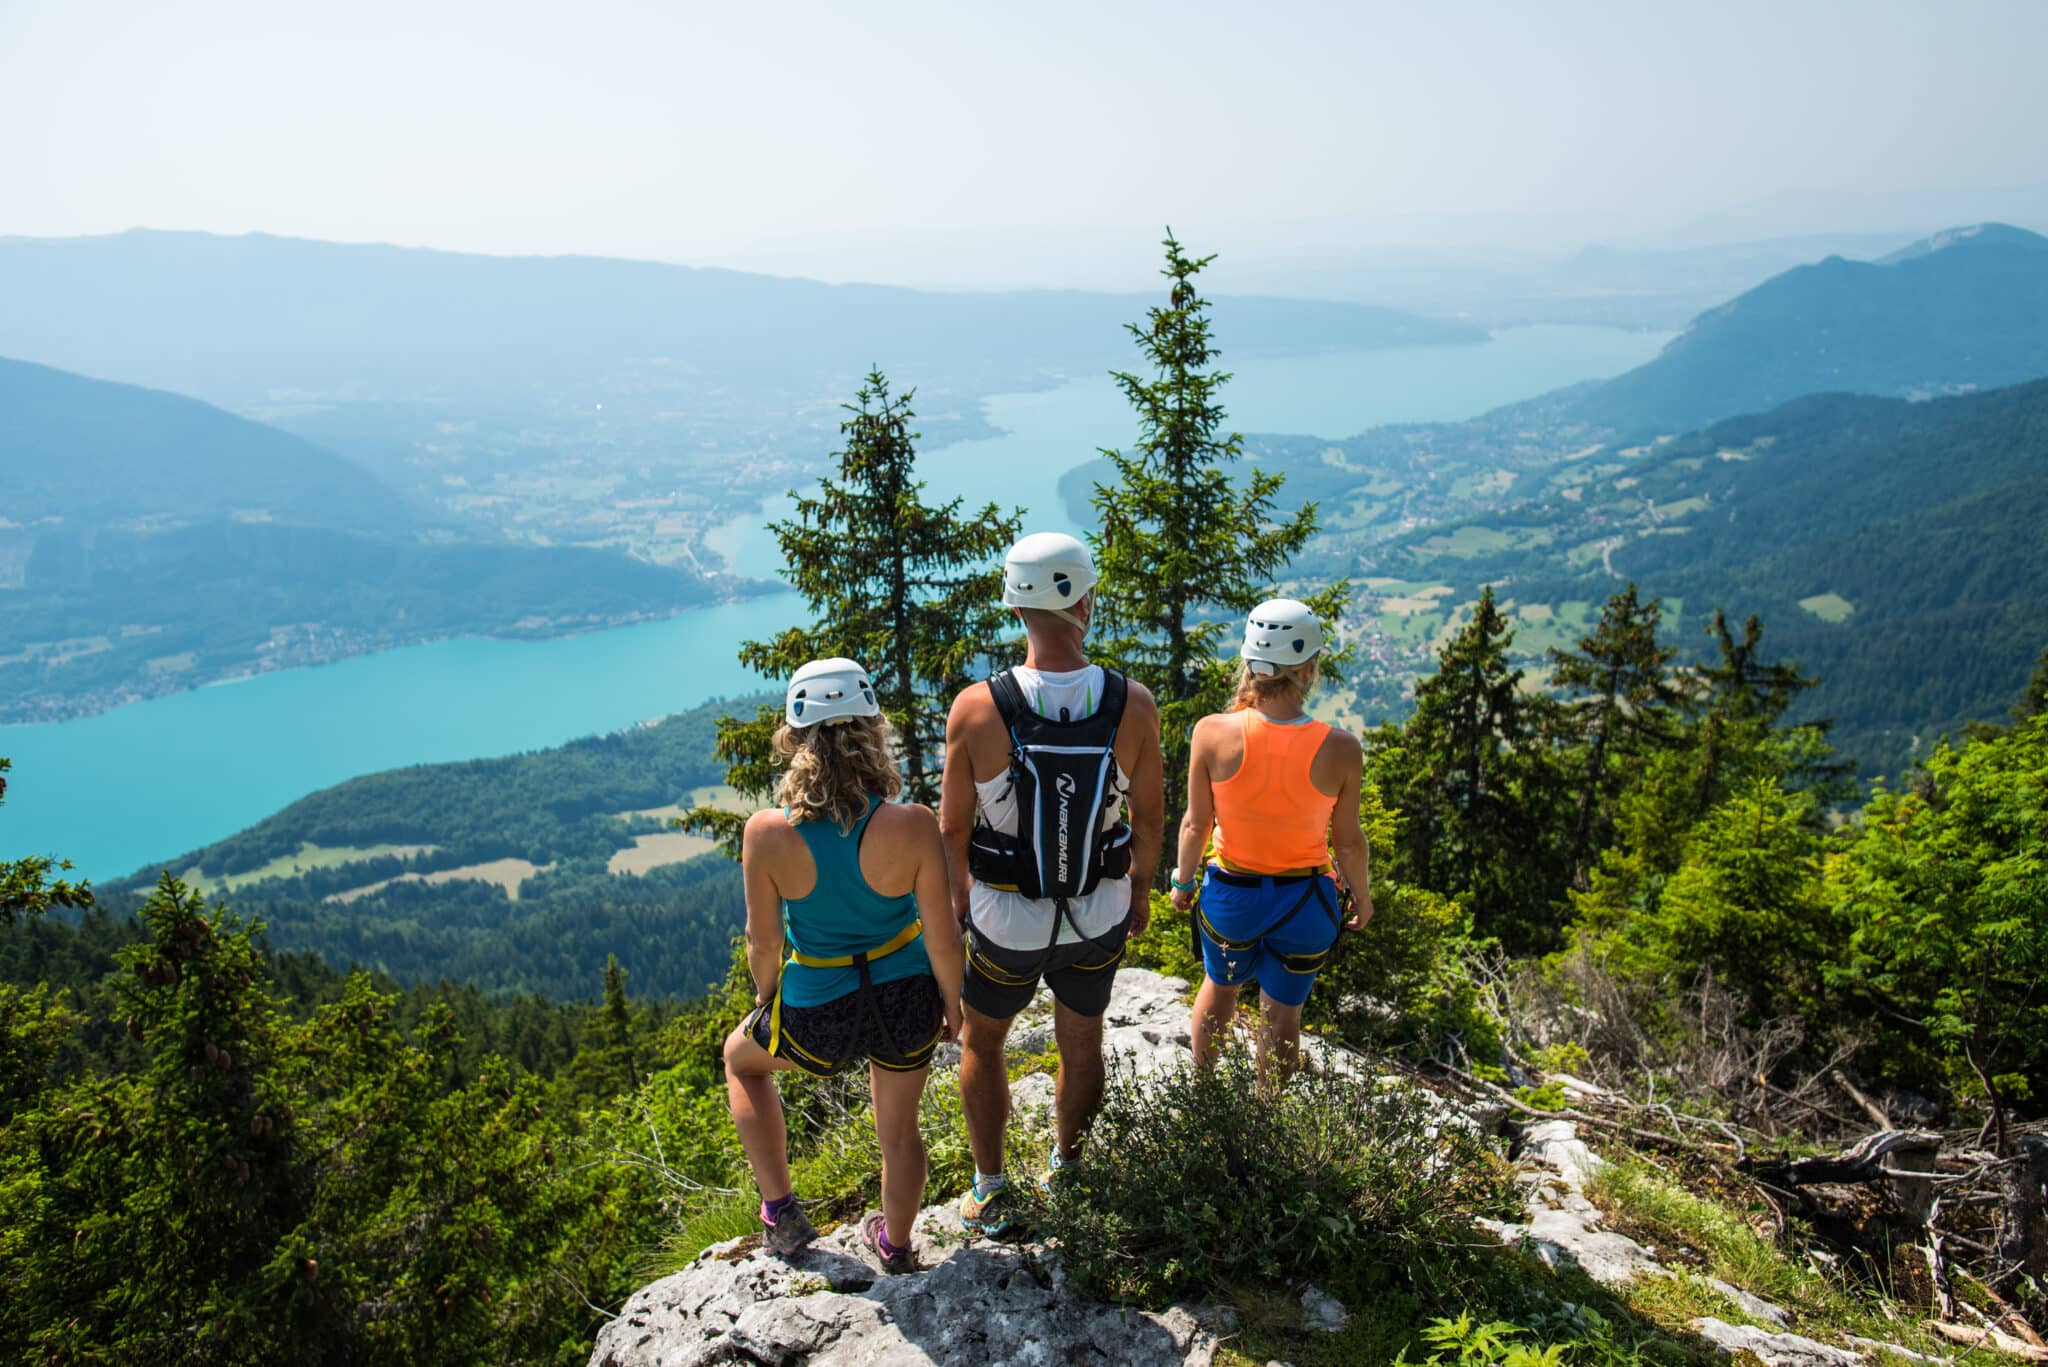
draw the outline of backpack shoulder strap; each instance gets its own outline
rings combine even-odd
[[[1020,687],[1009,670],[1005,669],[994,674],[988,679],[988,685],[1005,727],[1014,735],[1020,719],[1030,716],[1030,709]]]
[[[1128,695],[1128,681],[1126,676],[1105,666],[1103,693],[1096,715],[1108,721],[1113,729],[1120,726]]]

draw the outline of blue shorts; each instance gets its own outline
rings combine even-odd
[[[1262,993],[1278,1003],[1295,1007],[1304,1003],[1338,936],[1338,897],[1334,881],[1326,873],[1310,879],[1284,879],[1227,873],[1210,866],[1202,886],[1197,918],[1206,975],[1221,986],[1242,986],[1256,978]],[[1219,939],[1247,948],[1226,947]]]

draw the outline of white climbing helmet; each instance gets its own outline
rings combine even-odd
[[[1085,598],[1097,581],[1088,547],[1075,537],[1060,532],[1041,532],[1027,535],[1010,549],[1005,558],[1002,603],[1007,606],[1059,610],[1072,608]]]
[[[1244,641],[1239,653],[1254,673],[1268,675],[1276,673],[1278,667],[1300,665],[1316,657],[1325,647],[1324,632],[1313,611],[1299,600],[1281,598],[1266,601],[1257,606],[1247,618]]]
[[[791,678],[786,694],[785,713],[788,726],[799,729],[818,724],[880,715],[880,708],[866,670],[855,661],[841,656],[811,661],[800,667]]]

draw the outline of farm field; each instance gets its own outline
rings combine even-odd
[[[334,868],[384,857],[408,858],[440,848],[430,844],[381,844],[369,846],[324,847],[303,842],[296,853],[279,857],[262,866],[222,877],[210,877],[198,866],[187,869],[179,877],[209,895],[238,889],[273,879],[284,879],[315,870]]]
[[[324,901],[340,904],[350,903],[396,883],[417,882],[435,885],[464,880],[494,884],[503,890],[510,901],[518,902],[521,887],[527,880],[552,868],[553,864],[539,865],[520,858],[505,858],[424,874],[408,873],[330,895]]]
[[[656,868],[680,863],[717,851],[718,841],[678,830],[636,836],[632,847],[614,852],[606,863],[607,872],[616,876],[641,876]]]
[[[1825,622],[1836,624],[1846,621],[1854,612],[1853,605],[1838,594],[1831,592],[1800,599],[1799,607]]]

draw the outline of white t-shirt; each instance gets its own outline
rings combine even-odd
[[[977,881],[970,890],[970,918],[977,932],[1004,948],[1037,951],[1046,947],[1056,913],[1053,903],[990,887]],[[1011,672],[1026,700],[1039,715],[1077,720],[1093,715],[1102,697],[1105,671],[1097,664],[1055,674],[1017,665]],[[1061,920],[1058,943],[1078,943],[1074,924],[1090,939],[1105,936],[1122,921],[1130,908],[1130,877],[1103,880],[1093,891],[1068,903],[1073,925]],[[1012,776],[1006,771],[976,785],[980,821],[1003,834],[1015,834],[1019,825]],[[1114,799],[1104,810],[1103,830],[1113,829],[1122,818],[1130,780],[1112,759]]]

